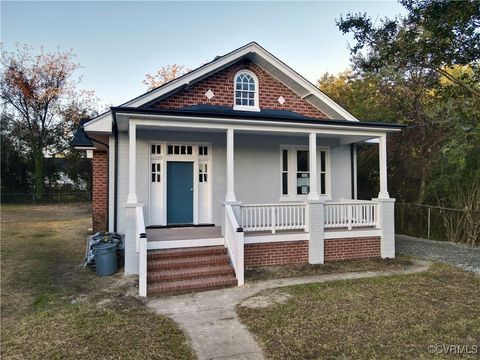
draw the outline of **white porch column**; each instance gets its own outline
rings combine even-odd
[[[136,194],[136,125],[131,123],[129,125],[129,182],[128,191],[129,189],[127,200],[127,204],[133,204],[138,202]]]
[[[383,199],[388,199],[389,195],[387,185],[387,149],[386,134],[379,137],[379,167],[380,183],[380,187],[379,191],[378,198]]]
[[[227,131],[227,187],[225,199],[225,202],[236,202],[236,198],[234,190],[234,129],[230,128]]]
[[[318,188],[317,173],[317,154],[316,137],[316,133],[309,133],[309,158],[310,186],[310,190],[307,199],[310,200],[319,200]]]

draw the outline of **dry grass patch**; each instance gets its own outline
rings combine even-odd
[[[64,358],[87,359],[95,358],[110,359],[128,358],[157,359],[190,359],[194,357],[186,338],[173,321],[150,312],[135,295],[136,278],[125,278],[120,272],[114,276],[101,278],[82,266],[85,251],[87,231],[91,223],[88,204],[82,204],[29,206],[23,205],[2,206],[1,271],[1,342],[1,359],[57,359]]]
[[[270,359],[353,359],[392,358],[421,359],[434,357],[428,351],[428,345],[457,345],[480,346],[480,277],[446,265],[435,265],[428,271],[420,274],[312,284],[282,288],[290,297],[288,301],[271,305],[265,308],[238,307],[238,313],[242,320],[256,336]],[[462,358],[478,358],[478,354],[464,354]],[[279,290],[266,290],[263,295]]]
[[[249,268],[245,269],[245,280],[250,282],[255,281],[261,281],[281,278],[310,276],[346,272],[371,271],[391,270],[404,269],[413,264],[411,258],[401,255],[394,259],[365,259],[346,261],[329,262],[322,265],[312,265],[308,264],[276,266],[256,268]]]

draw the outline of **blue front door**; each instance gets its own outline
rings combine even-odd
[[[167,164],[167,224],[193,224],[193,162],[177,162],[169,161]]]

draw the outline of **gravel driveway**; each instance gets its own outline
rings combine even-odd
[[[416,238],[404,235],[396,235],[396,251],[403,254],[417,258],[446,263],[463,268],[465,270],[474,272],[480,275],[480,247],[470,246],[443,241],[438,241]]]

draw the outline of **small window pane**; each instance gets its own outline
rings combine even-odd
[[[204,148],[204,154],[205,156],[208,155],[208,148],[206,145]]]
[[[168,154],[173,154],[173,146],[172,145],[168,145]]]
[[[155,182],[155,175],[153,172],[152,177],[152,182]]]
[[[253,83],[252,82],[249,86],[249,90],[254,91],[255,89],[255,84]]]
[[[297,173],[297,194],[300,195],[305,195],[309,193],[309,174],[307,173]]]
[[[203,178],[202,174],[199,174],[199,181],[200,183],[203,182]]]
[[[242,105],[248,105],[248,102],[247,101],[249,100],[245,99],[242,99]]]
[[[309,171],[309,152],[306,150],[301,150],[297,151],[297,171]]]
[[[243,89],[244,90],[248,90],[249,86],[248,88],[248,83],[244,83],[243,86],[242,90]]]
[[[155,172],[155,164],[152,164],[152,172]]]
[[[199,155],[203,155],[203,148],[201,145],[199,148]]]
[[[160,174],[157,174],[157,182],[160,182],[161,176]]]
[[[181,154],[185,155],[186,153],[186,146],[181,146]]]
[[[321,190],[320,191],[321,195],[325,195],[326,193],[326,178],[325,173],[321,173],[323,174],[320,174],[320,179],[321,181],[320,186]]]
[[[207,182],[207,174],[204,174],[204,182]]]
[[[249,106],[254,106],[254,100],[249,100]]]
[[[180,147],[178,146],[174,146],[174,154],[178,154],[176,155],[180,154]]]
[[[288,173],[284,172],[283,174],[282,172],[282,194],[284,195],[288,195]]]
[[[288,150],[282,150],[282,170],[284,171],[288,171]]]
[[[151,145],[151,153],[154,154],[155,154],[155,145]]]
[[[157,154],[161,154],[161,145],[157,145]]]
[[[241,90],[242,86],[241,82],[237,81],[236,85],[236,89],[239,90]]]
[[[204,164],[204,171],[206,174],[207,170],[207,164]]]
[[[157,172],[160,172],[161,168],[161,164],[159,163],[157,163]]]
[[[321,166],[320,166],[321,168],[321,172],[325,172],[326,170],[326,158],[325,158],[326,156],[325,151],[321,151],[320,154]]]

